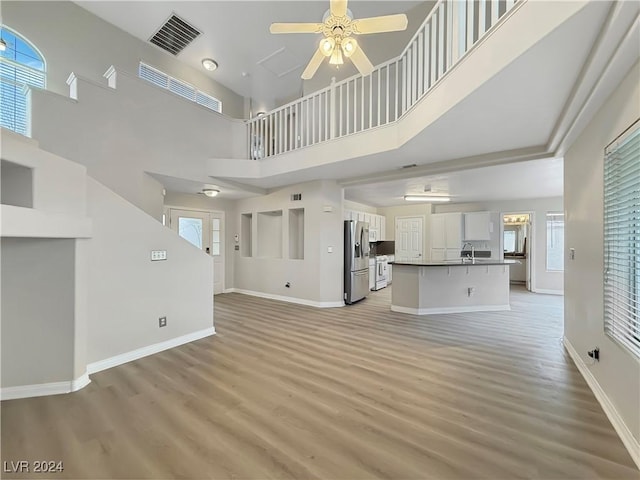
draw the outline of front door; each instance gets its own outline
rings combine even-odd
[[[396,248],[395,255],[395,260],[419,260],[423,258],[423,217],[396,217],[396,231],[395,244]]]
[[[212,256],[214,260],[214,294],[223,293],[224,287],[224,212],[217,212],[195,211],[190,210],[170,209],[170,227],[175,231],[183,238]]]

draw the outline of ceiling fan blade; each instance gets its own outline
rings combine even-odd
[[[356,67],[362,76],[366,76],[371,74],[375,68],[361,48],[356,48],[354,52],[350,55],[350,59]]]
[[[337,17],[342,17],[346,16],[347,12],[347,0],[330,0],[330,13]]]
[[[311,79],[315,74],[322,62],[325,58],[325,56],[319,48],[312,58],[304,71],[301,76],[302,79],[307,80]]]
[[[289,33],[321,33],[323,25],[322,23],[272,23],[270,27],[270,33],[274,34]]]
[[[354,20],[352,24],[355,33],[360,34],[367,34],[398,31],[406,30],[408,22],[406,14],[395,14],[397,15],[392,15],[366,18]]]

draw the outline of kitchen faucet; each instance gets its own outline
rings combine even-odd
[[[470,246],[471,248],[471,258],[467,253],[467,257],[465,258],[470,258],[472,262],[475,262],[475,249],[474,245],[469,242],[468,242],[463,245],[462,250],[464,251],[467,246]]]

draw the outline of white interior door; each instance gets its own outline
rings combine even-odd
[[[396,217],[395,256],[396,260],[417,260],[423,258],[423,217]]]

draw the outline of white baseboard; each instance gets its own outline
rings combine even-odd
[[[506,304],[507,305],[490,305],[468,306],[441,307],[437,308],[414,308],[401,306],[391,305],[391,311],[402,313],[417,315],[439,314],[460,313],[485,312],[496,311],[506,311],[511,310],[510,305]]]
[[[532,288],[531,292],[536,293],[542,294],[557,295],[564,295],[564,291],[563,290],[545,289]]]
[[[566,337],[563,340],[564,345],[571,358],[595,396],[632,458],[640,470],[640,442],[634,437],[615,407],[581,357]]]
[[[83,375],[76,379],[69,381],[55,382],[42,384],[38,384],[9,387],[0,388],[0,400],[6,400],[44,396],[70,393],[81,389],[90,383],[89,375],[86,371]]]
[[[214,326],[209,328],[171,339],[144,347],[89,364],[87,368],[88,373],[91,374],[135,360],[172,348],[216,334]]]
[[[236,288],[225,289],[225,293],[239,293],[252,296],[268,299],[282,301],[290,303],[298,304],[320,308],[329,308],[344,307],[344,301],[336,302],[321,302],[293,297],[272,294]]]

